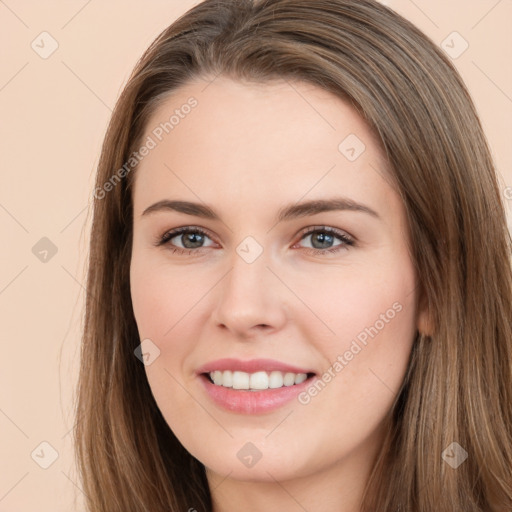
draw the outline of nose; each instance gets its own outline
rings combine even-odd
[[[218,302],[213,311],[212,317],[216,325],[225,330],[229,330],[235,338],[248,338],[260,335],[265,332],[270,333],[281,329],[286,322],[288,307],[286,289],[276,275],[276,271],[269,268],[269,262],[264,251],[255,261],[248,263],[235,252],[232,261],[231,269],[220,282],[218,286]]]

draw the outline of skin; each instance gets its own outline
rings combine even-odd
[[[141,340],[150,338],[161,354],[145,369],[152,393],[169,426],[188,451],[206,466],[215,512],[250,511],[358,512],[363,489],[384,435],[383,422],[402,383],[416,330],[426,330],[426,313],[418,310],[415,271],[408,247],[409,239],[404,207],[387,174],[386,163],[376,138],[353,108],[339,98],[315,86],[300,82],[240,83],[221,76],[210,82],[199,80],[173,92],[149,119],[144,139],[193,95],[199,103],[141,162],[134,177],[134,231],[130,277],[133,308]],[[210,400],[194,371],[202,364],[225,356],[242,359],[271,358],[314,370],[320,378],[330,367],[335,376],[307,405],[295,400],[268,414],[246,415],[223,410]],[[330,211],[275,223],[279,209],[294,202],[343,196],[374,209],[380,218],[358,211]],[[338,372],[332,370],[333,363],[349,349],[356,336],[376,322],[395,303],[402,309]],[[176,199],[209,204],[223,221],[208,219],[169,210],[142,215],[145,209],[162,199]],[[169,247],[183,248],[189,239],[177,235],[163,247],[154,245],[167,231],[184,226],[200,227],[210,233],[193,255],[173,253]],[[323,243],[302,231],[315,225],[338,229],[355,240],[351,247],[336,237]],[[249,264],[235,250],[246,236],[252,236],[264,250],[255,261]],[[337,147],[351,133],[364,142],[365,150],[352,162]],[[253,467],[245,467],[236,455],[249,440],[263,455]],[[341,250],[333,254],[325,251],[341,244]],[[317,247],[325,252],[311,255],[310,247]]]

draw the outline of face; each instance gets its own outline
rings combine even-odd
[[[163,102],[148,122],[143,140],[149,148],[136,171],[133,191],[134,231],[130,275],[133,308],[140,336],[148,356],[145,368],[152,393],[167,423],[186,449],[212,472],[242,480],[280,480],[302,477],[337,467],[368,468],[382,440],[383,422],[403,381],[414,336],[424,318],[416,308],[416,275],[408,248],[409,242],[404,207],[387,176],[386,164],[376,139],[354,109],[326,91],[304,83],[241,84],[220,76],[211,83],[198,81],[182,87]]]

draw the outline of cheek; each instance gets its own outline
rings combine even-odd
[[[308,307],[309,313],[299,305],[297,309],[294,321],[299,322],[308,330],[304,337],[310,341],[319,340],[320,344],[329,353],[349,348],[352,340],[356,338],[363,344],[378,335],[379,339],[392,337],[398,340],[402,339],[401,333],[414,331],[415,302],[415,276],[412,263],[407,259],[390,254],[388,258],[381,258],[370,264],[342,267],[335,269],[329,268],[315,274],[304,272],[300,279],[294,279],[293,291]]]
[[[201,295],[202,286],[200,286],[201,281],[194,278],[194,283],[190,279],[190,275],[182,271],[177,266],[172,267],[161,260],[157,261],[148,257],[138,257],[134,255],[130,270],[130,285],[133,309],[140,335],[146,337],[160,339],[171,335],[171,332],[181,319],[186,320],[185,316],[199,299]]]
[[[319,415],[333,416],[332,405],[339,407],[338,419],[344,421],[349,431],[370,431],[378,425],[392,405],[403,382],[416,330],[415,289],[415,278],[412,265],[407,260],[389,264],[380,266],[359,275],[354,272],[346,274],[346,279],[335,280],[336,286],[331,284],[323,288],[323,299],[318,295],[310,296],[312,306],[335,333],[320,337],[309,334],[311,340],[315,340],[316,348],[326,356],[327,361],[319,382],[315,387],[311,387],[303,397],[302,404],[313,404]]]
[[[194,410],[190,406],[190,394],[186,392],[183,386],[188,387],[189,383],[182,370],[187,357],[195,348],[190,339],[198,338],[192,330],[199,324],[195,316],[200,308],[193,308],[206,291],[199,285],[200,280],[192,282],[177,266],[171,267],[164,262],[153,259],[149,256],[140,256],[134,253],[130,270],[130,284],[133,308],[140,339],[148,338],[159,348],[159,354],[151,364],[145,366],[146,375],[153,395],[168,424],[181,436],[185,434],[179,428],[191,424]]]
[[[218,280],[218,276],[207,269],[190,271],[175,264],[170,264],[161,258],[151,258],[151,254],[139,257],[136,253],[133,258],[130,273],[132,303],[140,339],[148,338],[158,347],[159,355],[152,364],[145,367],[149,383],[157,400],[162,404],[171,396],[175,397],[177,406],[188,398],[180,384],[188,385],[194,377],[191,357],[197,350],[197,342],[202,338],[201,331],[208,320],[204,304],[208,301],[207,296]]]

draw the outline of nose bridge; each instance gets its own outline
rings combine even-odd
[[[256,245],[255,240],[245,239],[233,252],[230,262],[231,269],[222,281],[219,300],[215,310],[214,318],[217,324],[222,324],[240,335],[249,331],[254,327],[263,325],[273,328],[278,328],[285,319],[283,298],[278,281],[268,267],[270,265],[269,254],[260,244]]]

